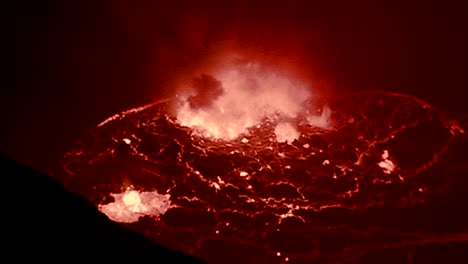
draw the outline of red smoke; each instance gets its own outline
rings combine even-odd
[[[172,95],[174,86],[223,63],[224,58],[234,53],[242,56],[247,60],[275,66],[294,74],[312,84],[316,91],[326,96],[332,96],[335,91],[344,92],[381,89],[391,89],[396,92],[422,94],[428,102],[437,97],[432,96],[441,86],[460,87],[452,91],[461,91],[467,82],[461,69],[465,69],[466,52],[460,53],[467,41],[459,35],[446,32],[462,32],[463,17],[456,6],[446,7],[434,6],[427,2],[389,1],[301,1],[280,1],[205,1],[166,3],[147,2],[140,4],[130,1],[120,4],[118,11],[123,24],[129,31],[129,38],[153,44],[152,66],[148,68],[148,78],[152,79],[152,86],[156,96]],[[452,65],[450,70],[444,65]]]
[[[283,2],[267,1],[210,1],[201,3],[197,3],[169,4],[156,4],[146,3],[140,6],[131,2],[119,4],[119,16],[125,18],[123,22],[129,31],[129,37],[153,43],[152,66],[148,68],[148,74],[152,81],[152,85],[157,91],[154,95],[163,96],[173,95],[174,86],[191,81],[193,77],[210,71],[214,68],[220,67],[234,55],[245,60],[275,67],[306,81],[313,79],[314,87],[323,88],[327,76],[318,70],[325,54],[317,46],[319,33],[312,21],[306,22],[310,15],[317,12],[315,7],[305,1],[287,5]]]

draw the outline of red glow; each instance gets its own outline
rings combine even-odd
[[[265,118],[273,120],[279,123],[274,132],[281,141],[287,140],[291,142],[300,136],[296,126],[297,118],[301,115],[307,115],[311,125],[327,128],[328,111],[323,111],[324,115],[311,114],[306,103],[311,101],[316,95],[312,93],[313,89],[290,76],[286,72],[277,70],[255,63],[249,63],[234,61],[227,61],[211,73],[214,77],[202,75],[201,78],[206,79],[205,83],[200,83],[199,79],[187,86],[182,86],[178,96],[179,103],[176,112],[177,119],[181,125],[191,127],[201,135],[212,138],[230,140],[235,139],[242,134],[248,133],[247,129],[260,125]],[[196,107],[193,102],[197,102]]]

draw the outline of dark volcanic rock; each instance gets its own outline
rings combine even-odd
[[[7,224],[3,226],[8,230],[3,236],[4,244],[4,253],[11,256],[13,261],[31,260],[60,261],[67,262],[78,259],[113,261],[132,260],[152,260],[158,263],[204,263],[194,257],[175,251],[166,248],[153,242],[141,235],[122,227],[118,224],[109,220],[105,215],[98,211],[94,205],[87,200],[77,195],[67,192],[56,180],[33,169],[18,164],[0,154],[0,169],[2,178],[8,183],[8,196],[6,197],[3,218]]]

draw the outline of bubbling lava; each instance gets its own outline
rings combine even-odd
[[[294,121],[305,109],[305,103],[313,97],[307,85],[278,72],[273,71],[254,63],[250,63],[229,67],[218,71],[213,74],[213,79],[210,83],[217,83],[217,85],[206,85],[206,87],[199,87],[200,79],[207,79],[207,74],[192,82],[192,87],[183,87],[182,92],[177,95],[179,102],[176,112],[178,122],[183,126],[190,127],[196,135],[214,139],[233,140],[248,132],[248,128],[256,126],[265,119],[273,120],[278,123],[275,132],[277,141],[290,142],[298,138],[300,134],[295,126]],[[310,125],[327,128],[330,112],[325,109],[320,116],[308,119]],[[193,98],[205,103],[195,105]],[[211,89],[208,93],[205,89]]]

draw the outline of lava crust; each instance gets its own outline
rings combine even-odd
[[[362,262],[364,257],[372,260],[374,254],[398,256],[390,259],[402,263],[409,261],[408,254],[425,254],[422,245],[444,242],[467,244],[468,234],[463,225],[443,233],[434,215],[444,211],[445,206],[432,206],[433,198],[445,191],[440,188],[451,180],[444,176],[442,162],[454,143],[465,137],[464,132],[454,121],[447,120],[439,111],[413,97],[375,92],[343,96],[330,103],[330,128],[317,128],[307,121],[311,114],[305,111],[293,121],[301,135],[292,142],[277,142],[274,129],[279,123],[273,118],[266,118],[234,140],[224,140],[201,137],[190,128],[181,125],[170,110],[172,101],[168,100],[114,116],[85,135],[65,157],[63,161],[66,174],[62,179],[69,189],[88,198],[113,220],[123,222],[131,228],[166,246],[193,254],[211,263],[309,263],[313,260],[318,263]],[[152,193],[151,202],[145,202],[144,193]]]

